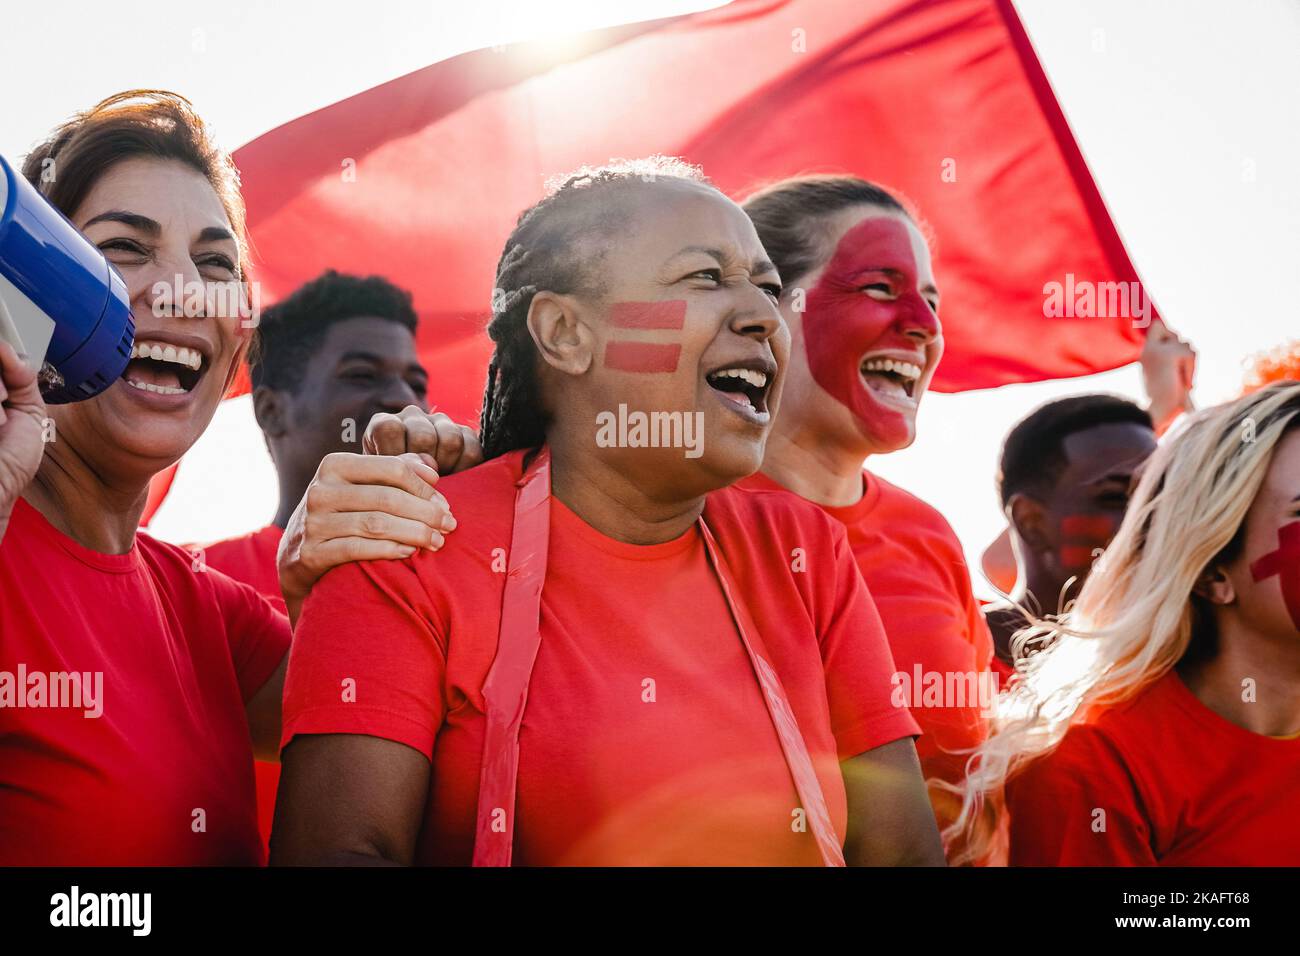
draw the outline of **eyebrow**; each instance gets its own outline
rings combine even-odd
[[[683,248],[673,255],[668,261],[689,253],[701,253],[709,256],[721,264],[727,258],[723,251],[717,248],[691,245]],[[777,271],[775,265],[769,259],[758,259],[751,263],[749,271],[751,275]]]
[[[223,227],[214,226],[210,226],[203,229],[198,236],[198,241],[203,242],[222,241],[227,240],[234,241],[235,237],[229,230]]]
[[[120,210],[111,210],[95,217],[88,221],[83,228],[102,222],[118,222],[153,237],[160,235],[162,226],[156,221],[144,215]],[[228,228],[217,226],[209,226],[200,231],[197,242],[234,241],[235,237]]]
[[[142,215],[119,210],[111,210],[95,217],[88,221],[83,228],[102,222],[119,222],[137,230],[153,236],[160,234],[161,230],[159,223],[152,219]]]
[[[386,358],[378,354],[360,350],[351,350],[340,356],[339,363],[357,360],[366,361],[376,364],[383,364]],[[407,365],[407,371],[418,371],[427,377],[428,373],[424,366],[417,359]]]

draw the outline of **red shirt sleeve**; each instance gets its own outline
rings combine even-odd
[[[231,657],[244,703],[250,701],[266,683],[284,659],[291,642],[291,628],[287,616],[275,608],[251,586],[231,579],[221,572],[210,569],[206,573],[214,588],[225,624]]]
[[[322,577],[305,602],[296,631],[286,682],[281,749],[297,734],[351,733],[378,737],[405,744],[432,758],[434,743],[445,713],[444,677],[446,666],[444,625],[434,623],[440,619],[410,560],[351,563],[335,568]]]
[[[892,693],[895,666],[880,616],[859,571],[842,527],[834,528],[835,586],[831,617],[820,638],[832,730],[842,761],[900,738],[918,736],[921,731],[906,706],[895,706]]]
[[[1036,866],[1148,866],[1157,864],[1151,845],[1151,832],[1138,789],[1120,753],[1102,733],[1087,725],[1075,725],[1054,752],[1029,764],[1009,781],[1006,788],[1010,825],[1010,865]]]

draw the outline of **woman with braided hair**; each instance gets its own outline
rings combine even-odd
[[[282,783],[272,844],[272,862],[510,865],[942,864],[943,856],[914,751],[915,722],[890,700],[892,662],[877,613],[853,562],[843,530],[814,507],[783,493],[741,493],[727,487],[758,468],[780,394],[790,337],[776,307],[780,281],[744,212],[683,163],[657,158],[578,172],[521,216],[499,262],[490,333],[494,343],[480,428],[486,463],[439,483],[457,509],[459,529],[439,554],[349,565],[325,575],[303,608],[286,686]]]

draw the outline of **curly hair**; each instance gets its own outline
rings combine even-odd
[[[334,324],[357,317],[374,317],[393,321],[415,334],[418,321],[410,292],[379,276],[362,277],[340,273],[331,269],[301,286],[283,300],[263,310],[249,359],[250,376],[253,386],[265,385],[276,390],[295,391],[301,384],[305,368]]]

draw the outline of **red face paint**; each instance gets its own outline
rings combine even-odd
[[[1300,629],[1300,520],[1281,527],[1278,532],[1279,548],[1253,562],[1250,566],[1253,581],[1258,582],[1274,576],[1279,576],[1284,601],[1293,623]]]
[[[611,341],[607,343],[604,360],[606,367],[619,371],[653,373],[667,373],[676,371],[681,351],[680,344],[664,345],[651,343]]]
[[[610,322],[614,327],[633,329],[665,329],[682,330],[684,323],[687,303],[683,300],[672,300],[660,302],[620,302],[612,305],[610,311]]]
[[[880,351],[919,356],[918,365],[925,366],[917,340],[906,333],[921,328],[931,337],[939,335],[938,319],[918,290],[918,272],[908,225],[893,216],[876,216],[858,223],[844,235],[814,288],[809,292],[802,321],[807,358],[811,373],[820,386],[855,415],[864,434],[887,441],[907,441],[915,409],[875,395],[858,373],[865,354]],[[863,288],[878,283],[888,283],[899,295],[891,301],[876,301]]]
[[[604,355],[605,367],[619,371],[647,373],[670,373],[676,371],[680,357],[681,345],[626,339],[615,339],[607,343]],[[670,300],[655,302],[618,302],[611,306],[609,316],[611,325],[616,328],[639,330],[680,330],[685,326],[686,300]]]
[[[1081,568],[1090,566],[1099,551],[1104,551],[1118,529],[1118,518],[1105,515],[1070,515],[1063,518],[1060,525],[1061,537],[1060,557],[1062,565],[1067,568]]]

